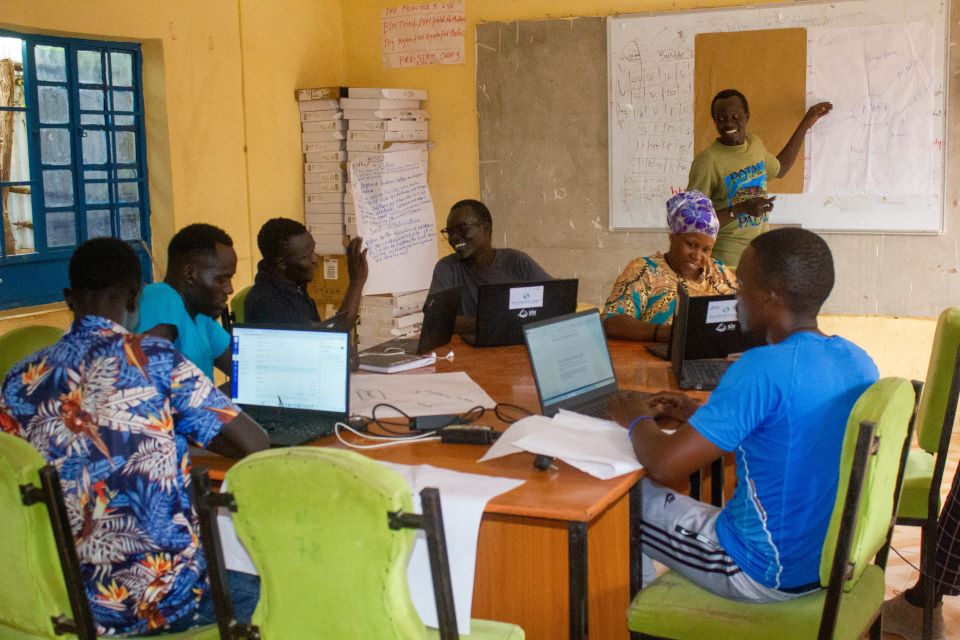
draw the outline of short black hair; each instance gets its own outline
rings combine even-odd
[[[291,219],[278,217],[269,220],[262,226],[257,235],[257,245],[264,259],[270,260],[282,257],[291,238],[307,233],[308,229],[301,223]]]
[[[111,237],[100,237],[83,242],[74,252],[69,263],[69,278],[71,290],[100,291],[114,287],[126,285],[140,286],[142,274],[140,261],[135,251],[126,241]]]
[[[759,235],[751,242],[763,282],[771,289],[783,295],[789,308],[796,313],[807,315],[818,313],[832,290],[835,280],[834,264],[829,246],[820,236],[808,230],[800,228],[781,228]]]
[[[216,245],[221,244],[233,248],[233,242],[230,236],[221,228],[206,223],[196,223],[184,227],[173,236],[168,247],[168,262],[172,264],[183,260],[201,256],[216,256]]]
[[[738,97],[742,104],[745,113],[749,114],[749,106],[746,97],[740,92],[734,89],[725,89],[716,94],[712,100],[710,110],[711,118],[714,118],[714,108],[717,101],[733,97]]]
[[[492,217],[489,210],[485,204],[477,200],[469,199],[465,199],[455,203],[451,208],[451,212],[460,208],[468,208],[472,209],[479,219],[481,223],[485,224],[488,228],[492,229]]]

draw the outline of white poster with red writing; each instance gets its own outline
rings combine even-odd
[[[464,40],[466,22],[464,8],[464,0],[451,0],[383,8],[381,17],[383,46],[382,53],[384,66],[389,68],[452,64],[461,64],[465,63]]]

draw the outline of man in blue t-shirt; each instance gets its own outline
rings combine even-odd
[[[212,380],[214,365],[229,376],[231,369],[230,335],[217,321],[233,291],[232,278],[236,271],[237,259],[230,236],[220,228],[207,224],[198,223],[186,226],[175,234],[168,247],[167,273],[164,282],[147,285],[141,293],[139,322],[136,327],[136,333],[145,333],[167,339]]]
[[[625,393],[611,400],[611,416],[628,429],[633,447],[649,478],[643,480],[643,552],[715,594],[737,600],[763,602],[787,600],[819,588],[820,554],[836,495],[840,454],[847,418],[856,400],[879,376],[875,364],[863,350],[839,336],[827,336],[818,330],[817,316],[835,281],[831,250],[818,235],[800,228],[773,230],[754,239],[743,254],[737,271],[739,320],[743,330],[766,336],[767,345],[749,350],[728,371],[703,407],[678,392],[662,392],[646,399]],[[728,452],[736,452],[737,485],[733,497],[723,509],[695,501],[665,487],[682,485],[689,474]],[[677,427],[671,435],[660,430],[668,426]]]

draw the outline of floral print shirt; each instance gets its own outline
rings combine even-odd
[[[736,292],[736,281],[734,273],[717,260],[712,260],[697,280],[684,279],[670,268],[663,254],[659,252],[652,256],[638,258],[630,262],[614,283],[613,288],[605,304],[603,312],[606,316],[625,314],[651,324],[672,324],[678,288],[683,287],[690,296],[727,294]]]
[[[192,614],[208,587],[205,560],[199,544],[198,519],[191,500],[189,443],[205,447],[239,411],[199,369],[164,340],[130,333],[107,318],[88,316],[78,319],[60,341],[18,363],[5,378],[0,393],[0,429],[26,439],[58,468],[86,590],[100,635],[146,633]]]

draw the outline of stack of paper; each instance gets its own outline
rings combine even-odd
[[[300,111],[302,152],[304,156],[305,223],[317,244],[316,253],[328,255],[345,254],[344,199],[346,180],[346,144],[347,130],[340,104],[341,87],[325,87],[312,89],[301,89],[296,92]]]
[[[427,290],[393,294],[369,295],[362,297],[359,313],[360,322],[357,328],[358,346],[360,351],[397,337],[412,337],[420,332],[423,320],[422,308],[426,298]]]
[[[595,477],[605,480],[643,468],[635,457],[626,429],[609,420],[602,420],[562,410],[552,418],[541,416],[532,416],[522,419],[511,425],[480,460],[481,462],[523,451],[557,458]]]
[[[347,161],[366,159],[380,159],[386,153],[408,150],[420,150],[422,163],[426,169],[428,144],[428,116],[421,103],[428,98],[427,90],[390,88],[348,88],[348,97],[341,99],[344,117],[347,122],[346,138]],[[345,222],[347,235],[356,235],[356,217],[348,182],[347,194],[345,198]]]

